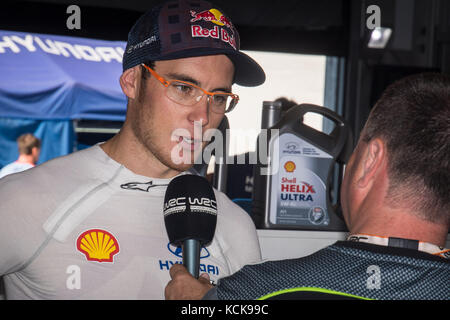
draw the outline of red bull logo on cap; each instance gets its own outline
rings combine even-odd
[[[236,43],[233,32],[233,26],[230,20],[217,9],[212,9],[206,10],[200,12],[190,11],[191,17],[191,22],[204,21],[212,22],[217,25],[212,29],[203,28],[199,25],[192,25],[191,28],[192,37],[210,37],[221,40],[229,44],[236,50]],[[230,29],[230,33],[226,30],[222,28],[218,28],[224,26]]]
[[[232,28],[232,24],[230,20],[218,10],[216,9],[211,9],[209,10],[205,10],[200,12],[190,11],[192,17],[191,22],[201,21],[199,20],[209,21],[216,24],[220,26],[224,26],[224,25],[231,29]]]

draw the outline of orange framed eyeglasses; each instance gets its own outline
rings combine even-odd
[[[233,93],[221,92],[209,92],[192,83],[180,80],[166,80],[150,67],[144,64],[140,64],[145,68],[159,81],[166,87],[166,96],[174,102],[186,106],[192,106],[198,103],[206,94],[208,103],[212,112],[222,114],[227,113],[233,110],[239,100],[239,96]]]

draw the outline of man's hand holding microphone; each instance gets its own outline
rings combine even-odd
[[[214,235],[217,219],[217,204],[213,189],[205,178],[194,175],[183,175],[173,179],[170,183],[165,194],[164,207],[164,217],[166,229],[169,237],[170,243],[174,245],[182,245],[183,265],[177,264],[173,265],[170,270],[170,275],[172,279],[165,288],[165,298],[168,300],[185,300],[202,299],[205,294],[213,287],[208,274],[204,273],[199,276],[200,258],[200,251],[202,246],[207,244],[212,241]]]

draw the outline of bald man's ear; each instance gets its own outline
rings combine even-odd
[[[361,161],[360,165],[361,167],[359,171],[360,175],[357,181],[358,186],[363,188],[369,185],[372,180],[379,174],[381,169],[386,166],[383,166],[384,162],[384,158],[386,154],[386,148],[384,143],[381,139],[377,138],[368,142],[364,151]]]
[[[140,76],[139,71],[139,66],[135,66],[135,67],[128,69],[124,71],[120,78],[120,85],[125,95],[130,99],[135,99],[137,95],[138,87],[138,80]]]

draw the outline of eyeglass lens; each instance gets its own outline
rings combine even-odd
[[[197,103],[204,96],[204,92],[197,88],[186,83],[185,83],[175,81],[171,82],[167,89],[168,97],[178,103],[185,105],[193,105]],[[230,110],[235,104],[235,100],[232,96],[225,94],[214,94],[213,96],[209,96],[209,103],[212,111],[220,113],[224,113]]]

